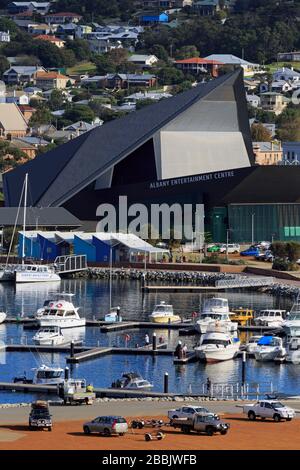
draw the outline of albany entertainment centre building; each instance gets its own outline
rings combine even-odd
[[[94,231],[97,223],[96,211],[100,203],[111,203],[117,207],[119,195],[128,196],[128,204],[141,203],[148,205],[152,203],[193,203],[204,204],[206,230],[212,232],[214,241],[225,241],[228,228],[231,241],[242,242],[251,241],[253,230],[255,240],[274,239],[300,239],[300,167],[272,166],[255,166],[243,82],[242,72],[238,70],[173,97],[145,107],[122,118],[111,121],[59,147],[4,175],[5,202],[7,206],[18,206],[22,184],[26,173],[29,173],[29,204],[39,207],[63,207],[82,222],[83,229]]]

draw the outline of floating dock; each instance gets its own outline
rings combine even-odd
[[[196,362],[197,360],[196,354],[193,352],[188,352],[186,356],[186,357],[179,358],[175,357],[173,362],[174,362],[175,365],[182,365],[187,364],[191,362]]]

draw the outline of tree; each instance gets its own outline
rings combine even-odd
[[[85,105],[75,105],[77,106],[72,106],[68,111],[67,109],[64,115],[64,119],[71,121],[72,123],[80,121],[83,121],[91,123],[94,119],[95,115],[93,111],[89,106]]]
[[[2,76],[4,72],[10,68],[10,64],[8,60],[7,60],[5,56],[1,55],[0,58],[0,75]]]
[[[51,94],[48,104],[51,110],[54,111],[61,109],[64,105],[64,96],[62,91],[60,90],[54,89]]]
[[[178,60],[190,58],[200,57],[200,54],[196,46],[192,45],[187,45],[189,46],[183,46],[176,50],[175,57]]]
[[[260,123],[253,123],[251,127],[251,130],[252,140],[256,142],[271,142],[272,138],[271,132],[264,126]]]
[[[170,85],[177,84],[183,81],[184,77],[184,76],[183,72],[179,70],[174,67],[165,67],[161,69],[160,69],[158,73],[158,77],[161,84],[166,85]]]
[[[49,108],[46,106],[42,104],[41,106],[40,104],[36,111],[31,117],[29,122],[29,126],[33,127],[38,126],[45,124],[50,124],[52,120],[52,116]]]

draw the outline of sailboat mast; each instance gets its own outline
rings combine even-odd
[[[26,173],[25,179],[24,198],[23,217],[23,231],[22,250],[22,264],[24,264],[25,256],[25,248],[26,222],[27,203],[28,183],[28,173]]]
[[[110,304],[110,311],[112,307],[112,245],[110,240],[110,279],[109,288]]]

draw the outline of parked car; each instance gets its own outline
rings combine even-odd
[[[256,256],[254,257],[259,261],[264,261],[273,262],[274,260],[274,256],[270,250],[266,250],[265,252],[261,252]]]
[[[31,409],[29,417],[29,429],[33,430],[34,429],[47,429],[48,431],[52,431],[52,416],[51,416],[48,403],[45,401],[36,401],[31,404]]]
[[[221,251],[220,250],[220,245],[211,245],[207,247],[207,252],[211,252],[212,253]]]
[[[259,249],[268,250],[270,248],[271,244],[271,242],[267,241],[262,241],[256,244],[256,245]]]
[[[240,251],[240,245],[238,244],[228,244],[228,248],[227,249],[227,244],[222,244],[219,251],[221,252],[219,253],[226,253],[228,250],[228,253],[239,253]]]
[[[248,415],[249,420],[255,420],[258,416],[262,419],[270,418],[277,422],[281,421],[283,419],[290,422],[295,415],[295,411],[291,408],[284,405],[277,400],[261,400],[253,404],[248,404],[243,406],[243,412]]]
[[[249,248],[241,252],[240,251],[241,256],[253,256],[255,257],[259,255],[260,254],[260,250],[258,248],[254,246],[250,246]]]
[[[186,433],[190,433],[192,431],[199,433],[203,432],[210,436],[216,433],[219,433],[223,435],[227,434],[230,427],[230,425],[222,420],[214,414],[210,413],[202,413],[198,414],[194,414],[191,418],[175,418],[170,421],[170,426],[176,428],[180,428],[182,432]]]
[[[101,416],[96,418],[89,422],[84,423],[83,430],[85,434],[96,433],[102,434],[106,436],[114,435],[118,435],[123,436],[128,430],[128,425],[124,417],[116,416]]]
[[[192,416],[196,413],[211,413],[208,409],[204,407],[194,406],[184,406],[176,409],[172,409],[168,411],[168,417],[169,419],[182,418],[188,418]]]

